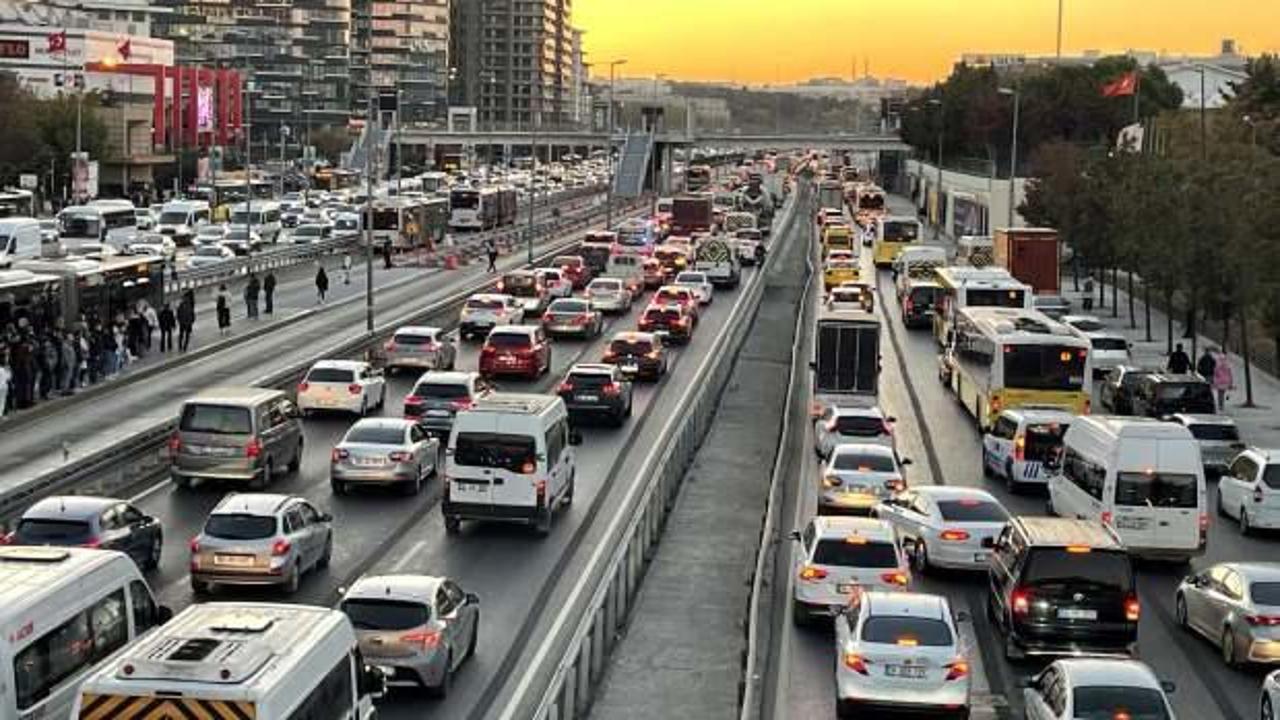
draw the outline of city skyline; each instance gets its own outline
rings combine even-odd
[[[1056,51],[1057,0],[973,0],[963,5],[946,0],[910,0],[879,6],[845,0],[808,0],[805,13],[797,13],[792,5],[760,0],[700,0],[695,11],[685,0],[650,0],[644,4],[619,0],[591,0],[575,6],[575,24],[584,30],[584,44],[590,63],[626,58],[625,75],[639,77],[663,74],[674,80],[723,81],[746,84],[791,83],[815,77],[850,77],[869,69],[871,75],[925,83],[943,78],[964,52],[1015,53],[1050,56]],[[1233,38],[1246,54],[1280,51],[1280,3],[1261,3],[1254,0],[1224,0],[1210,5],[1194,0],[1068,0],[1064,2],[1063,55],[1097,49],[1107,53],[1136,49],[1175,54],[1210,55],[1217,52],[1221,38]],[[872,22],[893,32],[859,32],[860,26]],[[760,52],[760,44],[773,42],[778,52]],[[782,50],[777,37],[791,38]],[[830,29],[848,27],[847,33]]]

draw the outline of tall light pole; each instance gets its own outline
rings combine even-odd
[[[1063,10],[1064,0],[1058,0],[1057,27],[1056,59],[1060,61],[1062,53],[1063,21]]]
[[[944,221],[943,214],[943,166],[942,162],[945,114],[945,107],[942,99],[929,99],[928,105],[937,107],[938,119],[937,153],[936,157],[937,169],[937,182],[935,207],[937,214],[935,229],[935,238],[940,237]]]
[[[998,92],[1003,95],[1011,95],[1013,99],[1013,112],[1010,147],[1010,164],[1007,217],[1007,228],[1013,228],[1014,224],[1015,182],[1017,164],[1017,147],[1020,104],[1020,93],[1018,88],[1002,88]]]
[[[366,281],[365,296],[366,318],[366,331],[372,333],[374,329],[373,280],[373,219],[374,177],[377,165],[374,153],[381,148],[381,143],[373,143],[366,150],[365,178],[366,182],[366,200],[364,216],[362,222],[365,235],[365,259]],[[365,137],[371,138],[375,122],[380,126],[382,121],[379,95],[373,88],[371,83],[366,125],[369,134]]]
[[[538,181],[537,174],[538,165],[537,146],[537,132],[540,120],[542,92],[543,86],[540,71],[537,75],[538,80],[534,87],[536,94],[532,99],[530,106],[531,135],[531,173],[529,221],[526,246],[527,252],[527,261],[531,266],[534,262],[534,243],[537,185]]]
[[[651,148],[650,173],[652,178],[653,190],[651,198],[651,209],[650,216],[657,215],[656,205],[657,206],[659,187],[658,174],[658,148],[656,142],[657,129],[658,83],[667,77],[665,74],[655,74],[652,92],[652,101],[654,105],[653,125],[651,129],[651,136],[654,141]]]
[[[627,59],[617,59],[606,62],[609,68],[609,99],[607,111],[607,125],[606,129],[607,141],[607,163],[609,169],[606,202],[606,229],[612,228],[612,212],[614,173],[613,141],[614,127],[614,94],[615,68],[626,63]]]

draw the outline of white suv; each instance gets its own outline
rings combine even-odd
[[[1247,535],[1254,529],[1280,529],[1280,450],[1249,448],[1239,454],[1218,481],[1218,515],[1233,517],[1239,522],[1240,533]]]

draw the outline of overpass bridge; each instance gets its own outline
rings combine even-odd
[[[799,149],[810,148],[873,152],[886,151],[905,151],[910,148],[897,135],[861,134],[738,134],[718,132],[659,132],[655,139],[658,145],[675,147],[708,146],[739,149]],[[407,127],[401,130],[400,142],[407,146],[452,146],[500,149],[508,156],[510,150],[530,148],[536,144],[540,148],[604,148],[610,143],[609,133],[576,130],[500,131],[464,131]],[[615,133],[612,138],[613,145],[620,145],[625,139],[625,133]]]

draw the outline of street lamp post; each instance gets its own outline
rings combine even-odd
[[[651,148],[650,173],[652,178],[653,192],[651,198],[651,209],[650,216],[657,215],[657,205],[659,189],[658,175],[659,157],[658,148],[656,143],[657,131],[658,83],[667,77],[665,74],[655,74],[653,86],[652,99],[654,106],[653,124],[651,128],[651,137],[654,141]]]
[[[1010,152],[1010,164],[1007,217],[1007,228],[1013,228],[1014,224],[1015,182],[1017,163],[1017,146],[1020,104],[1020,91],[1016,88],[1000,88],[999,93],[1005,95],[1011,95],[1013,99],[1013,111]]]
[[[945,113],[945,106],[942,99],[930,99],[927,104],[938,107],[938,128],[936,161],[937,165],[937,181],[935,209],[937,214],[934,230],[936,239],[941,236],[942,225],[944,224],[943,211],[943,148]]]
[[[614,132],[614,92],[615,68],[626,63],[627,59],[617,59],[608,62],[609,72],[609,102],[607,112],[607,160],[609,171],[606,198],[606,229],[612,228],[612,215],[614,172],[613,136]]]
[[[1057,27],[1056,60],[1061,60],[1062,48],[1063,24],[1063,10],[1064,0],[1058,0]]]

